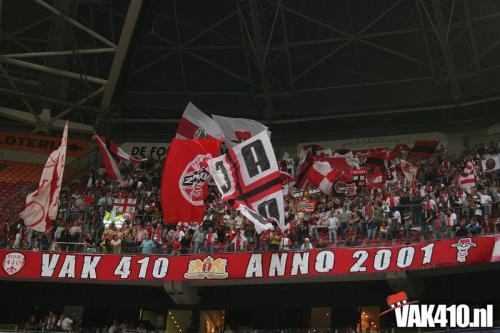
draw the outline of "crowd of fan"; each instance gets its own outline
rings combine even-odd
[[[24,331],[43,331],[41,332],[50,331],[69,331],[73,328],[74,320],[62,313],[60,315],[56,315],[53,311],[49,311],[44,315],[39,315],[33,314],[24,325]]]
[[[353,198],[331,197],[320,194],[314,197],[317,202],[315,211],[306,213],[297,208],[299,199],[286,196],[286,230],[267,231],[259,235],[255,232],[252,223],[221,201],[216,189],[212,187],[206,201],[206,215],[202,223],[180,222],[176,225],[164,224],[161,216],[159,188],[161,183],[162,161],[149,160],[138,166],[121,164],[124,180],[119,183],[107,181],[104,169],[98,169],[78,182],[65,186],[62,191],[59,217],[49,232],[41,233],[25,229],[20,221],[0,221],[0,247],[37,250],[61,250],[112,253],[152,253],[181,254],[205,252],[304,249],[329,246],[352,246],[378,244],[386,245],[497,232],[497,215],[500,199],[500,187],[496,173],[481,173],[478,168],[476,186],[465,192],[458,185],[458,179],[466,160],[480,160],[485,154],[495,154],[499,151],[496,143],[478,145],[454,158],[448,158],[446,148],[440,147],[430,160],[411,161],[419,166],[416,185],[407,184],[401,174],[400,181],[380,189],[367,190],[358,187],[358,194]],[[113,198],[136,198],[136,213],[119,227],[113,224],[105,226],[103,222],[105,214],[113,207]]]
[[[34,312],[22,326],[24,332],[62,332],[69,331],[84,332],[89,330],[79,328],[80,320],[76,314],[68,315],[62,313],[58,315],[53,311],[49,311],[42,315],[38,306],[34,308]],[[156,318],[156,321],[153,326],[149,321],[139,321],[135,322],[127,321],[119,322],[115,319],[107,326],[97,330],[95,330],[108,333],[117,333],[134,332],[139,333],[156,332],[154,333],[165,331],[165,318],[161,315]]]

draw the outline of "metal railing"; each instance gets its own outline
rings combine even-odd
[[[141,246],[136,243],[134,245],[123,243],[118,251],[108,250],[103,250],[99,242],[93,245],[82,242],[59,242],[55,241],[50,243],[46,248],[30,249],[22,249],[16,248],[17,250],[34,251],[64,252],[79,253],[98,253],[122,255],[131,255],[135,254],[150,255],[175,255],[184,256],[229,253],[245,253],[285,251],[301,251],[300,244],[287,249],[266,247],[262,246],[249,248],[242,250],[235,251],[234,247],[228,246],[229,244],[218,243],[212,252],[208,252],[204,246],[199,253],[195,253],[193,246],[188,247],[186,252],[167,252],[157,247],[153,249],[152,253],[141,253]],[[319,246],[314,247],[314,249],[323,249],[327,248],[331,249],[352,248],[371,248],[382,247],[401,246],[411,244],[417,244],[423,242],[430,242],[438,240],[436,239],[418,240],[403,238],[392,240],[377,240],[374,242],[364,242],[347,246],[345,241],[338,241],[336,245],[332,242],[327,241]],[[499,233],[486,233],[476,235],[476,237],[483,236],[490,236],[499,235]],[[461,237],[442,237],[441,240],[460,238]]]

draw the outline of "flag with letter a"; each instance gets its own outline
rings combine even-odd
[[[229,147],[233,147],[239,143],[249,139],[263,131],[267,131],[269,129],[267,127],[257,121],[251,119],[239,118],[232,118],[215,115],[211,115],[215,121],[220,127],[224,135],[226,145]]]
[[[208,194],[208,185],[207,181],[209,176],[207,161],[219,155],[221,141],[213,138],[207,138],[203,139],[193,139],[189,140],[173,139],[166,159],[163,172],[161,192],[161,201],[164,219],[167,223],[188,222],[201,222],[204,215],[204,200]]]
[[[274,218],[282,229],[285,221],[283,193],[279,168],[267,131],[263,131],[249,139],[229,149],[226,154],[208,161],[210,172],[224,200],[235,200],[235,205],[244,205],[249,207],[265,218]]]
[[[51,153],[44,167],[39,183],[38,189],[27,196],[25,209],[20,213],[20,217],[24,220],[26,227],[40,232],[44,232],[50,229],[53,221],[57,216],[59,205],[59,199],[63,177],[65,162],[67,144],[68,128],[68,123],[66,122],[61,142],[59,148]]]
[[[198,109],[193,103],[189,103],[186,108],[179,122],[176,135],[176,138],[183,139],[196,139],[208,137],[218,139],[222,139],[223,135],[219,125],[211,118]]]

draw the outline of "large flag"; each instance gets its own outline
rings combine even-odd
[[[59,204],[59,199],[64,170],[67,144],[68,128],[68,123],[66,122],[61,142],[59,148],[51,153],[44,167],[39,183],[39,187],[36,191],[29,194],[26,199],[26,208],[20,213],[20,217],[23,218],[26,227],[37,231],[44,232],[51,228],[53,220],[57,217]]]
[[[409,157],[412,158],[425,159],[429,159],[435,151],[439,143],[439,141],[435,140],[421,140],[419,141],[415,141],[414,145],[411,149],[409,153]]]
[[[171,143],[164,167],[162,180],[161,195],[161,201],[164,219],[166,223],[189,222],[201,222],[204,215],[204,200],[208,194],[208,185],[207,181],[209,176],[207,161],[210,159],[219,155],[221,141],[212,138],[184,140],[175,138]]]
[[[200,110],[190,102],[187,106],[178,125],[176,136],[176,138],[183,139],[194,139],[210,137],[217,139],[223,139],[223,134],[218,124],[211,118]]]
[[[239,144],[229,149],[226,154],[208,161],[210,172],[221,194],[224,201],[235,200],[235,206],[242,204],[252,209],[265,218],[274,218],[282,229],[285,221],[283,193],[279,168],[267,131],[262,132]]]
[[[496,154],[498,155],[492,155],[488,156],[484,159],[481,161],[482,169],[483,172],[493,172],[500,169],[500,154]]]
[[[215,115],[211,115],[215,121],[220,127],[224,135],[226,145],[229,147],[233,147],[238,144],[264,131],[267,132],[268,128],[260,123],[254,120],[242,118],[232,118]]]
[[[404,160],[400,159],[400,166],[406,179],[407,179],[410,185],[413,185],[416,179],[416,176],[418,171],[418,167],[413,165],[410,163]]]

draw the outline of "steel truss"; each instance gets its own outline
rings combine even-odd
[[[297,97],[306,94],[361,88],[401,86],[410,87],[414,84],[426,83],[439,87],[449,87],[449,94],[443,96],[442,101],[461,102],[464,97],[462,82],[466,80],[477,80],[486,73],[499,70],[498,65],[482,65],[480,61],[500,44],[500,40],[494,41],[485,49],[478,49],[474,27],[484,22],[500,20],[500,10],[492,8],[471,14],[471,2],[464,0],[441,1],[435,0],[393,1],[362,26],[340,28],[289,2],[278,0],[236,0],[236,11],[231,10],[210,25],[202,25],[178,14],[178,1],[172,0],[174,12],[160,12],[154,15],[154,20],[161,23],[175,23],[175,39],[154,31],[161,44],[142,43],[139,47],[139,54],[156,54],[160,51],[166,52],[148,61],[142,61],[133,69],[133,76],[141,78],[141,82],[154,82],[155,89],[143,89],[131,88],[128,92],[129,96],[145,97],[166,96],[190,99],[203,96],[250,97],[258,111],[254,117],[269,122],[299,122],[310,117],[280,119],[286,115],[278,110]],[[186,57],[194,58],[230,77],[246,84],[248,89],[190,90],[190,80],[185,71]],[[394,58],[399,62],[418,69],[418,75],[397,78],[366,72],[359,54],[361,48],[375,52],[379,55]],[[163,83],[150,74],[175,56],[181,69],[180,89],[170,89],[172,84]],[[377,28],[404,6],[409,6],[414,16],[412,25],[390,31]],[[332,36],[302,40],[294,39],[291,22],[298,20],[327,32]],[[387,39],[406,37],[418,40],[423,51],[419,54],[414,54],[383,41]],[[318,72],[350,75],[354,78],[346,82],[326,85],[313,78]],[[245,70],[236,71],[224,63],[224,52],[239,52]],[[337,62],[352,47],[356,48],[355,66],[347,66]],[[457,63],[458,51],[469,44],[470,64]],[[240,29],[237,34],[218,28],[230,22]],[[198,30],[197,34],[187,40],[181,39],[183,29]],[[204,52],[220,52],[220,62],[204,56]],[[223,43],[203,43],[210,37],[225,41]],[[307,48],[319,48],[315,56],[307,55]]]
[[[500,10],[481,0],[400,0],[372,2],[370,15],[361,15],[353,0],[333,1],[326,14],[318,7],[302,1],[262,0],[239,0],[211,4],[215,8],[206,15],[199,8],[178,0],[159,1],[146,13],[142,10],[143,0],[130,0],[126,3],[93,1],[76,8],[71,8],[71,0],[33,0],[31,5],[43,9],[43,14],[15,29],[2,31],[0,42],[8,46],[0,57],[0,81],[3,103],[32,113],[34,131],[50,131],[53,121],[41,121],[38,115],[43,107],[53,108],[55,119],[71,117],[98,126],[104,121],[123,123],[173,123],[188,100],[215,105],[222,113],[231,114],[232,104],[242,114],[273,124],[288,124],[365,116],[369,113],[393,114],[439,109],[443,118],[455,107],[468,107],[497,101],[500,89],[482,89],[500,69],[500,61],[492,60],[500,49],[500,36],[482,34],[485,24],[500,28]],[[398,96],[403,88],[421,95],[420,104]],[[308,110],[306,104],[316,98],[328,104],[320,111]],[[361,97],[351,105],[335,104],[346,95],[355,95],[359,92]],[[372,104],[379,95],[390,100],[389,106]],[[111,109],[118,103],[122,118],[109,117]],[[138,20],[142,25],[141,34],[136,40],[132,39]],[[54,37],[54,31],[68,31],[61,42]],[[116,90],[123,87],[119,100],[114,99]],[[39,29],[47,33],[34,36],[32,32]],[[144,117],[136,117],[137,110],[142,110]],[[0,14],[0,27],[6,25]],[[5,2],[0,13],[6,15]]]
[[[36,121],[18,119],[34,127],[33,132],[49,132],[56,119],[74,117],[89,123],[96,119],[100,119],[108,113],[120,73],[142,4],[142,0],[130,0],[124,14],[100,2],[96,2],[90,5],[73,8],[77,2],[56,0],[52,4],[43,0],[33,0],[32,4],[26,3],[20,4],[34,11],[39,7],[44,10],[44,15],[34,21],[14,31],[2,33],[0,43],[7,44],[10,50],[15,49],[15,52],[3,52],[0,56],[0,84],[2,79],[6,81],[6,88],[0,88],[2,95],[8,97],[4,102],[13,98],[21,100],[22,104],[14,105],[31,113]],[[49,37],[45,40],[36,40],[22,36],[39,29],[43,34]],[[110,25],[95,21],[95,14],[101,11],[107,11]],[[50,108],[53,112],[50,120],[42,121],[38,115],[42,108]],[[118,18],[123,21],[120,38],[116,38],[114,23]],[[43,89],[44,85],[55,85],[55,90],[66,92],[52,95]],[[36,93],[26,88],[26,82],[38,82],[39,86]],[[58,49],[62,44],[69,45],[69,49]],[[83,17],[88,21],[84,23],[77,16]]]

